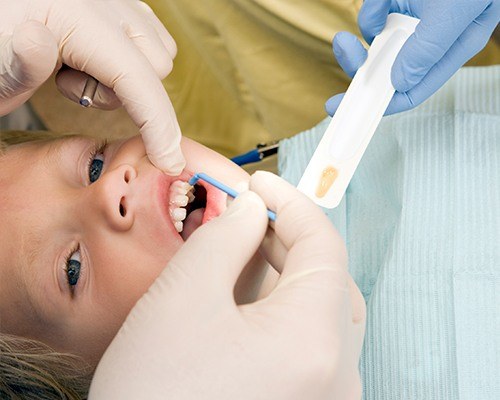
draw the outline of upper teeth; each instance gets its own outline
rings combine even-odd
[[[183,228],[183,221],[186,217],[186,209],[184,208],[187,204],[192,202],[194,200],[193,187],[186,182],[178,180],[173,182],[170,187],[170,194],[169,209],[171,218],[175,228],[178,232],[182,232]]]

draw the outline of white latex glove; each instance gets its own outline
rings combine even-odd
[[[268,235],[266,244],[276,267],[282,274],[275,289],[266,298],[250,304],[236,306],[233,295],[234,285],[242,269],[256,251],[264,238],[268,222],[264,203],[258,195],[250,191],[240,195],[222,216],[199,228],[174,257],[151,288],[138,302],[100,361],[90,391],[90,399],[216,399],[221,400],[278,399],[355,399],[361,396],[358,363],[364,331],[365,308],[363,298],[347,272],[346,252],[340,237],[321,210],[289,184],[272,174],[259,172],[251,178],[250,189],[258,193],[277,214],[275,226],[276,236]]]
[[[77,103],[89,74],[100,81],[93,105],[102,108],[115,108],[122,104],[134,122],[139,127],[151,161],[158,167],[173,175],[178,175],[184,166],[184,160],[179,147],[181,133],[172,104],[160,81],[172,70],[172,61],[176,54],[176,46],[173,39],[149,7],[143,2],[135,0],[0,0],[0,115],[5,115],[26,101],[34,92],[55,70],[59,70],[56,81],[61,93]],[[69,68],[60,69],[63,64]]]

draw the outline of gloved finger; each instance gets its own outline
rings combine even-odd
[[[452,7],[437,7],[427,10],[426,14],[421,17],[421,21],[417,26],[414,34],[410,36],[399,53],[393,66],[391,77],[395,89],[400,92],[407,92],[418,84],[434,65],[438,63],[470,25],[482,24],[474,21],[485,11],[488,2],[473,2],[467,1]],[[470,53],[466,47],[463,51]]]
[[[333,116],[338,108],[345,94],[346,93],[342,93],[334,96],[327,100],[325,104],[325,109],[327,113],[331,116]]]
[[[268,228],[260,248],[259,250],[268,263],[280,274],[283,270],[285,263],[288,250],[276,234],[272,228]]]
[[[51,32],[41,23],[34,21],[29,21],[17,26],[14,30],[12,36],[0,38],[0,98],[3,103],[0,107],[0,115],[8,113],[27,100],[40,85],[47,80],[56,67],[58,56],[58,50],[56,41]]]
[[[64,96],[73,101],[78,103],[86,83],[89,77],[86,73],[69,68],[64,68],[59,70],[56,76],[56,83],[59,90]],[[99,83],[94,97],[92,106],[104,110],[112,110],[121,107],[121,102],[112,90],[101,83]]]
[[[71,41],[71,45],[76,46],[83,42],[89,47],[94,49],[91,57],[92,63],[88,63],[86,55],[73,50],[70,45],[63,49],[63,58],[70,67],[84,71],[106,86],[113,89],[129,115],[140,130],[149,158],[154,165],[165,172],[174,176],[180,174],[185,165],[185,161],[180,149],[181,134],[173,106],[162,84],[150,63],[135,45],[123,37],[115,38],[109,38],[109,42],[117,44],[112,50],[105,46],[89,44],[100,40],[99,34],[110,36],[110,32],[93,32],[87,34],[77,31]],[[127,61],[123,60],[123,55],[127,55]],[[113,31],[111,35],[119,34]],[[67,57],[64,51],[68,51]]]
[[[197,292],[197,297],[208,298],[216,298],[232,296],[235,283],[242,270],[256,252],[263,239],[268,223],[266,209],[262,200],[254,193],[249,191],[239,195],[229,206],[222,215],[197,229],[189,238],[167,265],[168,275],[179,275],[186,278],[190,287]],[[205,293],[202,297],[199,293]]]
[[[333,42],[333,50],[338,63],[347,75],[352,78],[365,61],[367,57],[367,51],[356,36],[348,32],[340,32],[335,35]]]
[[[276,212],[275,232],[283,244],[288,250],[285,266],[282,273],[281,279],[285,279],[290,275],[305,273],[320,266],[334,270],[346,271],[347,259],[346,251],[342,239],[321,209],[308,198],[287,182],[271,173],[259,171],[252,175],[249,188],[260,195],[268,207]]]
[[[471,23],[446,54],[427,74],[422,81],[410,90],[404,93],[396,92],[391,101],[385,114],[388,115],[408,110],[417,106],[422,103],[445,84],[462,65],[469,59],[481,50],[486,44],[490,35],[494,28],[484,23]],[[491,32],[487,31],[491,28]]]
[[[275,233],[272,222],[270,222],[267,229],[259,250],[260,253],[269,264],[279,273],[282,271],[287,251]],[[241,194],[249,190],[249,181],[245,180],[240,182],[234,186],[235,191]],[[228,199],[228,204],[235,200],[232,199]]]
[[[169,55],[172,60],[176,57],[177,51],[177,47],[175,41],[166,28],[157,17],[149,5],[142,1],[138,2],[139,7],[141,7],[143,12],[149,23],[153,26],[166,49]]]
[[[279,273],[281,273],[286,255],[287,250],[276,235],[273,227],[274,223],[270,221],[259,250],[260,253],[269,264]],[[240,182],[234,186],[235,191],[241,194],[249,190],[249,181],[245,180]],[[228,198],[228,205],[235,199]]]
[[[173,65],[173,60],[163,42],[158,35],[156,30],[152,24],[146,23],[141,19],[140,23],[134,23],[134,21],[122,22],[121,27],[124,32],[137,48],[141,51],[151,64],[159,78],[163,79],[171,72]],[[143,6],[137,9],[144,10]]]
[[[365,0],[358,14],[358,25],[365,40],[370,45],[375,36],[381,32],[385,26],[388,14],[397,6],[390,0]]]
[[[352,78],[365,61],[367,57],[367,51],[356,36],[347,32],[340,32],[334,37],[333,46],[334,53],[339,64],[346,74]],[[325,104],[325,109],[328,114],[332,116],[334,115],[344,95],[344,93],[331,97]]]

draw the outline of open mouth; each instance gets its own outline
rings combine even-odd
[[[213,218],[218,216],[224,210],[226,202],[226,194],[203,182],[199,182],[192,188],[187,182],[180,180],[176,180],[170,185],[169,208],[170,217],[175,228],[184,241],[200,226]]]
[[[192,202],[188,203],[186,207],[186,217],[184,221],[184,226],[182,232],[180,232],[181,236],[185,240],[200,226],[203,224],[203,219],[205,212],[207,208],[207,191],[203,186],[196,184],[193,188],[193,194],[194,198]]]

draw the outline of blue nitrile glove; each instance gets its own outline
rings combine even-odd
[[[421,21],[415,32],[404,45],[397,58],[392,69],[392,82],[396,91],[386,112],[387,115],[411,109],[424,101],[440,88],[457,70],[485,46],[500,19],[500,0],[365,0],[358,17],[358,23],[365,40],[369,43],[382,31],[389,13],[396,12],[419,18]],[[366,59],[366,51],[356,37],[346,32],[340,32],[335,37],[333,43],[334,53],[340,65],[351,78]],[[326,104],[326,109],[330,116],[334,114],[343,96],[339,94],[329,99]]]

